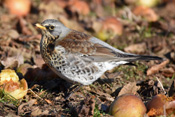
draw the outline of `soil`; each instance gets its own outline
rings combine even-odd
[[[174,93],[175,59],[175,1],[171,1],[165,0],[153,7],[149,8],[141,13],[135,11],[138,6],[136,2],[127,2],[132,0],[123,0],[123,2],[96,0],[92,1],[68,0],[63,1],[51,0],[45,0],[41,1],[35,0],[31,0],[31,11],[24,16],[19,16],[10,12],[4,1],[0,0],[0,70],[8,69],[6,68],[15,70],[20,79],[26,79],[28,86],[27,94],[21,99],[17,100],[6,98],[4,92],[0,91],[0,116],[81,116],[92,116],[96,117],[105,116],[110,117],[109,108],[112,102],[119,96],[127,93],[131,93],[138,96],[145,104],[155,96],[158,94],[166,94],[167,97],[172,97]],[[143,55],[158,56],[163,58],[167,61],[163,64],[162,61],[137,61],[130,64],[122,65],[106,72],[104,75],[91,85],[85,86],[70,83],[58,77],[44,62],[40,54],[40,47],[41,31],[34,25],[37,23],[41,23],[44,19],[58,19],[68,27],[97,37],[117,48],[125,52]],[[155,69],[151,69],[153,66]]]

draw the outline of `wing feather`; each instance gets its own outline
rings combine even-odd
[[[81,55],[81,57],[85,57],[91,59],[92,61],[101,62],[112,60],[116,59],[115,60],[116,62],[119,61],[125,61],[125,60],[129,62],[137,60],[158,60],[162,58],[151,56],[146,56],[131,54],[123,52],[117,49],[102,41],[94,37],[91,37],[91,36],[84,33],[73,30],[63,39],[56,42],[56,46],[59,45],[63,46],[66,50],[67,52],[74,53],[77,55]]]

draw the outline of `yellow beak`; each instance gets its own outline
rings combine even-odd
[[[37,25],[35,26],[43,30],[46,30],[46,27],[42,26],[42,25],[38,23],[34,25]]]

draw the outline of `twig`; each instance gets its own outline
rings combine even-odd
[[[160,86],[164,92],[165,95],[166,93],[166,92],[160,80],[156,77],[157,80],[160,85]]]

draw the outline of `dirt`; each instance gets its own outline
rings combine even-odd
[[[27,82],[28,86],[27,94],[21,99],[16,100],[6,99],[1,91],[0,96],[0,116],[92,116],[96,117],[105,116],[111,116],[109,113],[109,108],[112,102],[120,95],[128,93],[134,94],[141,98],[144,103],[146,103],[156,95],[159,94],[165,94],[169,97],[174,96],[174,86],[173,84],[175,73],[175,2],[171,1],[163,1],[157,5],[141,14],[134,14],[133,10],[137,7],[136,3],[128,2],[124,0],[125,3],[110,1],[96,0],[92,1],[66,0],[65,1],[49,0],[40,1],[34,0],[31,1],[31,11],[25,16],[19,16],[10,13],[4,2],[5,0],[0,2],[0,70],[9,68],[15,70],[20,79],[25,78]],[[102,40],[119,49],[126,52],[145,55],[158,56],[170,61],[160,67],[161,61],[139,61],[126,65],[122,65],[112,70],[106,72],[104,76],[103,76],[91,85],[87,86],[81,86],[78,84],[72,84],[58,77],[44,62],[40,54],[40,45],[41,33],[35,26],[36,23],[41,23],[44,19],[48,19],[52,18],[61,20],[66,26],[79,31],[87,33],[102,39]],[[158,67],[155,72],[148,73],[146,72],[154,66]]]

